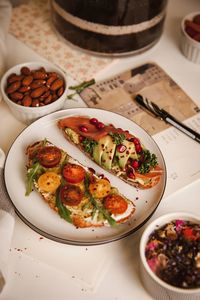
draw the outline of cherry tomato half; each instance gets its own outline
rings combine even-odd
[[[81,202],[83,195],[83,194],[81,190],[78,186],[72,185],[66,185],[62,187],[61,186],[60,193],[61,202],[66,205],[72,206],[76,206]]]
[[[40,149],[37,155],[37,157],[41,165],[47,168],[51,168],[54,167],[59,164],[59,163],[61,159],[62,154],[60,149],[54,146],[47,146]]]
[[[96,198],[103,198],[109,194],[111,189],[111,185],[109,181],[107,179],[103,178],[90,183],[89,188],[90,193]]]
[[[128,204],[126,200],[122,197],[119,195],[113,194],[108,196],[107,196],[104,201],[104,207],[113,214],[115,215],[122,214],[127,210],[128,206]]]
[[[104,201],[104,207],[113,214],[122,214],[127,210],[128,204],[126,200],[124,198],[119,195],[115,194],[111,194],[106,197]]]
[[[79,165],[73,164],[66,164],[63,168],[63,176],[66,180],[67,182],[72,183],[74,184],[79,183],[83,181],[85,177],[85,171],[83,167]]]
[[[42,191],[49,192],[54,192],[59,186],[61,182],[60,177],[59,175],[54,172],[46,172],[41,175],[38,180],[38,186]]]

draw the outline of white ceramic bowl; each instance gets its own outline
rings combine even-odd
[[[192,20],[196,15],[200,14],[200,11],[195,11],[197,12],[193,12],[187,15],[182,19],[181,26],[181,50],[185,57],[189,60],[195,63],[199,64],[200,62],[200,42],[197,41],[190,37],[186,31],[185,30],[185,21],[188,20]]]
[[[1,82],[1,92],[4,100],[8,105],[13,115],[19,120],[24,123],[29,124],[39,118],[43,116],[51,113],[61,109],[63,108],[67,97],[67,82],[65,73],[59,68],[54,65],[50,63],[43,62],[37,61],[39,62],[28,62],[21,64],[16,65],[11,68],[8,70],[6,72],[2,77]],[[65,82],[65,88],[64,92],[60,98],[59,98],[55,101],[47,105],[38,107],[26,107],[15,103],[10,99],[8,97],[6,93],[5,92],[5,88],[7,84],[7,79],[9,75],[13,73],[20,74],[20,70],[24,65],[32,70],[37,69],[41,67],[43,67],[49,72],[57,72]]]
[[[192,214],[182,212],[172,213],[166,214],[158,218],[148,225],[142,235],[140,242],[140,269],[141,279],[145,288],[154,299],[161,300],[167,300],[171,299],[176,300],[200,300],[200,288],[192,289],[184,289],[170,285],[162,280],[152,271],[147,262],[145,255],[145,247],[148,241],[149,237],[152,232],[165,224],[169,223],[170,221],[179,219],[191,221],[195,223],[200,224],[200,217]]]

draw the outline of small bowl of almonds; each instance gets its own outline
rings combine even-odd
[[[63,108],[67,97],[67,82],[65,73],[57,67],[52,64],[43,62],[29,62],[17,65],[9,69],[3,76],[1,80],[1,92],[4,100],[8,105],[13,115],[22,122],[28,124],[43,116]]]

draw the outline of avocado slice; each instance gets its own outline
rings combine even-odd
[[[98,144],[96,145],[95,146],[93,150],[93,157],[96,163],[103,166],[107,169],[111,169],[113,157],[114,157],[116,146],[116,144],[114,144],[112,139],[111,136],[107,135],[105,136],[99,140]]]
[[[116,151],[116,157],[118,157],[119,161],[119,166],[123,169],[124,169],[126,165],[129,158],[137,159],[137,154],[136,152],[134,143],[127,140],[124,140],[122,144],[125,146],[126,146],[126,150],[123,152],[122,153],[117,150]]]
[[[109,135],[108,134],[107,139],[106,138],[107,143],[104,148],[101,161],[101,165],[105,167],[105,168],[110,170],[111,169],[114,156],[115,153],[116,145],[113,141],[112,137]]]
[[[98,144],[94,146],[93,151],[93,158],[96,163],[100,165],[101,165],[101,157],[103,153],[102,147],[101,146],[99,142]]]

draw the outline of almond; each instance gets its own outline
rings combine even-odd
[[[15,92],[9,95],[9,97],[14,101],[21,100],[23,98],[23,94],[18,92]]]
[[[62,87],[64,85],[64,81],[61,79],[56,79],[52,84],[51,83],[50,90],[55,91]]]
[[[64,87],[63,86],[59,88],[57,92],[58,97],[59,97],[63,94],[64,90]]]
[[[7,83],[13,83],[12,82],[12,78],[15,78],[17,76],[16,73],[13,73],[9,75],[7,79]],[[11,79],[11,82],[10,81]]]
[[[23,93],[25,93],[29,91],[30,90],[30,86],[23,86],[19,88],[18,91],[18,92]]]
[[[44,104],[46,105],[51,103],[52,101],[52,95],[49,95],[46,99],[45,97]]]
[[[20,88],[21,84],[21,82],[20,81],[16,81],[12,83],[6,88],[6,93],[9,94],[10,94],[16,91]]]
[[[40,101],[42,101],[50,95],[50,91],[45,92],[43,95],[40,96]]]
[[[25,77],[22,75],[17,75],[13,73],[13,74],[10,75],[7,80],[8,84],[10,84],[16,81],[20,81]]]
[[[48,75],[48,77],[52,77],[53,76],[57,78],[58,76],[59,75],[55,72],[50,72],[46,75]]]
[[[44,67],[40,67],[38,71],[40,71],[44,73],[46,73],[46,69]]]
[[[50,87],[53,82],[57,79],[57,76],[53,75],[48,78],[46,83],[47,87]]]
[[[26,76],[31,74],[31,72],[29,68],[24,66],[25,67],[22,67],[20,71],[22,72],[20,73]]]
[[[22,85],[27,86],[29,86],[33,80],[33,76],[32,75],[28,75],[27,77],[26,75],[22,81]]]
[[[32,102],[32,107],[39,107],[40,105],[39,99],[33,99]]]
[[[28,107],[31,106],[32,102],[32,98],[28,95],[24,96],[24,97],[22,101],[22,103],[23,105]]]
[[[58,97],[56,93],[53,93],[52,96],[52,102],[58,99]]]
[[[48,76],[47,75],[45,72],[41,71],[36,71],[34,72],[33,73],[33,78],[36,79],[44,79]]]
[[[36,80],[35,80],[31,83],[30,87],[32,88],[30,89],[35,89],[46,84],[46,81],[42,79],[38,79]]]
[[[30,95],[32,98],[38,98],[39,97],[48,90],[48,88],[44,86],[43,86],[41,87],[40,87],[36,89],[33,90]]]

